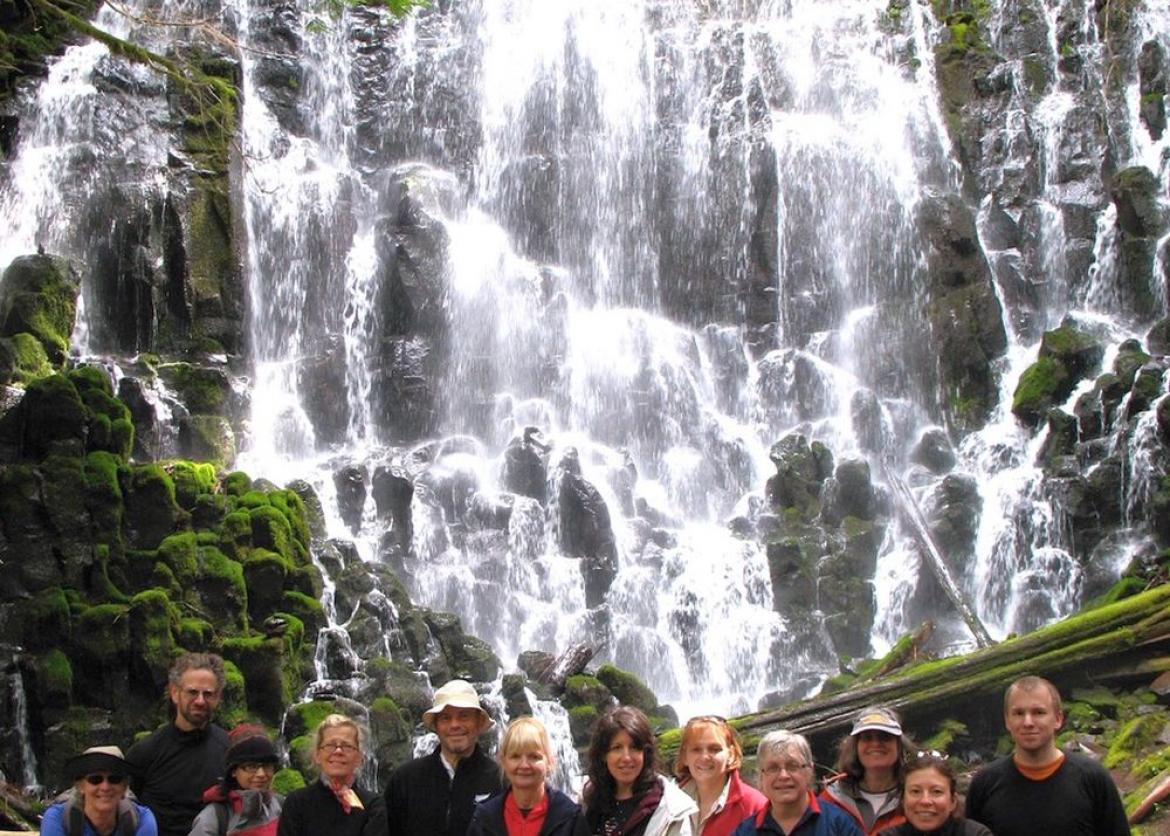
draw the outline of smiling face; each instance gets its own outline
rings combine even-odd
[[[169,695],[176,709],[175,724],[180,730],[189,731],[204,728],[209,724],[221,698],[221,692],[215,672],[205,669],[193,668],[185,671],[177,684],[172,684],[169,689]]]
[[[760,776],[760,788],[775,810],[790,810],[807,803],[808,794],[812,779],[812,766],[801,759],[800,754],[793,747],[769,750],[758,764]]]
[[[956,808],[956,799],[953,793],[950,779],[935,768],[923,768],[908,773],[905,779],[903,794],[903,805],[908,822],[922,832],[932,832],[942,827]]]
[[[641,747],[637,746],[629,733],[620,729],[611,739],[606,754],[605,761],[608,772],[615,782],[615,797],[619,799],[629,798],[632,794],[634,785],[643,768],[645,755]]]
[[[247,789],[266,790],[271,788],[272,779],[276,768],[275,764],[271,763],[250,762],[240,764],[232,769],[232,776],[241,789]]]
[[[505,755],[502,762],[505,777],[513,789],[522,792],[539,792],[546,782],[551,765],[548,755],[539,746],[524,746]]]
[[[83,777],[77,784],[83,798],[85,814],[93,820],[101,820],[115,813],[119,801],[124,797],[127,787],[125,774],[113,774],[102,772]],[[95,778],[99,783],[92,783]],[[110,781],[111,777],[117,781]]]
[[[879,771],[892,771],[899,757],[899,739],[894,735],[886,732],[874,730],[867,730],[856,734],[858,759],[866,774],[872,770]]]
[[[1054,751],[1056,734],[1063,724],[1064,714],[1057,708],[1050,692],[1042,686],[1028,689],[1013,687],[1006,698],[1005,724],[1015,744],[1017,753],[1027,758],[1044,759]]]
[[[332,782],[336,781],[345,784],[351,784],[362,761],[362,756],[358,731],[351,726],[338,726],[325,729],[321,737],[320,744],[314,754],[314,760],[323,776]]]
[[[486,722],[483,714],[479,709],[447,706],[434,718],[434,729],[440,741],[440,747],[449,760],[459,759],[470,755],[474,750],[478,737]]]
[[[722,785],[731,769],[732,750],[728,747],[725,736],[714,726],[706,723],[697,726],[686,735],[683,754],[683,763],[692,778],[700,785],[715,784]]]

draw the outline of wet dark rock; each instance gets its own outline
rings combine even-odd
[[[1146,346],[1151,354],[1162,356],[1170,355],[1170,316],[1160,320],[1152,326],[1146,335]]]
[[[957,459],[947,433],[941,428],[936,427],[925,430],[911,451],[910,460],[925,467],[933,473],[941,475],[954,467]]]
[[[426,610],[421,610],[427,625],[442,650],[443,659],[449,672],[447,678],[463,678],[475,682],[491,682],[498,674],[501,664],[491,648],[483,641],[464,632],[459,618],[452,614]]]
[[[769,455],[778,472],[767,480],[765,492],[775,509],[794,508],[808,518],[819,512],[821,487],[832,471],[833,466],[831,453],[820,443],[809,444],[806,437],[801,434],[791,434],[772,445]]]
[[[827,525],[834,526],[846,517],[852,517],[862,520],[870,521],[874,519],[876,499],[868,462],[862,459],[844,459],[837,466],[833,477],[824,484],[824,500],[821,517]]]
[[[558,506],[561,550],[567,555],[582,558],[581,566],[585,581],[586,603],[589,608],[601,605],[617,572],[617,551],[608,508],[603,498],[594,486],[578,474],[565,469],[560,476]]]
[[[504,494],[496,496],[488,495],[482,492],[476,492],[470,499],[466,521],[469,529],[493,529],[507,532],[513,509],[514,496],[510,494]]]
[[[817,578],[817,563],[828,552],[823,530],[815,526],[788,526],[781,534],[770,539],[766,546],[774,608],[777,612],[790,613],[794,607],[808,607],[810,603],[816,600]]]
[[[853,396],[850,406],[856,440],[862,451],[873,454],[877,454],[884,449],[886,440],[882,409],[876,394],[871,389],[859,389]]]
[[[997,199],[993,199],[988,207],[980,231],[983,244],[987,250],[1000,251],[1019,248],[1021,242],[1021,232],[1017,222],[1003,207]]]
[[[1077,418],[1059,409],[1053,408],[1047,413],[1047,436],[1037,456],[1037,463],[1042,466],[1048,466],[1053,460],[1074,454],[1079,437],[1079,426]]]
[[[300,403],[312,424],[317,440],[325,444],[334,444],[343,441],[346,437],[350,416],[348,399],[342,395],[346,390],[345,351],[340,339],[335,337],[330,339],[321,351],[298,358],[296,364],[297,387],[301,394]]]
[[[429,336],[417,335],[412,337],[390,338],[384,341],[371,373],[372,380],[371,395],[378,422],[392,438],[404,441],[413,441],[431,434],[437,427],[436,364],[440,359]]]
[[[1033,426],[1037,425],[1047,413],[1048,409],[1061,403],[1071,395],[1080,380],[1096,372],[1104,354],[1104,347],[1096,338],[1072,325],[1067,324],[1044,334],[1039,351],[1039,359],[1022,374],[1013,396],[1012,412],[1020,420]]]
[[[996,404],[999,389],[992,363],[1007,349],[1007,335],[1003,328],[1002,311],[992,283],[992,275],[979,243],[974,215],[960,196],[930,191],[919,210],[918,223],[928,245],[928,315],[933,343],[938,353],[942,390],[953,394],[941,407],[949,425],[964,431],[980,428]]]
[[[1127,418],[1132,418],[1149,408],[1164,392],[1163,385],[1166,369],[1161,363],[1151,362],[1144,365],[1136,375],[1125,408],[1125,414]]]
[[[134,456],[140,460],[156,460],[163,457],[163,441],[162,428],[155,406],[147,395],[147,390],[142,381],[135,377],[127,376],[119,379],[117,397],[128,407],[134,426]]]
[[[543,504],[547,501],[548,493],[547,461],[548,445],[543,442],[537,429],[529,426],[520,437],[512,438],[504,452],[501,480],[506,489],[517,494],[530,497]]]
[[[1154,142],[1160,140],[1166,128],[1166,119],[1165,96],[1167,92],[1166,52],[1159,40],[1153,39],[1142,44],[1138,59],[1140,108],[1139,115]]]
[[[11,337],[23,333],[31,334],[40,342],[50,361],[59,366],[66,357],[69,339],[73,329],[80,278],[73,266],[63,258],[47,255],[26,255],[14,259],[4,270],[0,280],[0,337]]]
[[[1120,171],[1115,175],[1112,191],[1112,198],[1117,210],[1117,224],[1119,229],[1127,235],[1139,238],[1157,237],[1165,227],[1165,217],[1158,201],[1160,189],[1157,177],[1145,166],[1134,166]]]
[[[761,405],[770,419],[781,422],[813,420],[832,413],[836,408],[836,385],[827,367],[810,354],[792,349],[770,351],[758,364],[757,392]]]
[[[394,546],[402,552],[409,551],[413,538],[413,523],[411,508],[414,492],[414,484],[403,468],[380,466],[375,469],[372,480],[371,491],[379,518],[384,520],[388,518],[391,523],[390,534]]]
[[[867,654],[876,608],[872,586],[869,580],[876,565],[877,551],[880,544],[880,529],[872,523],[848,517],[842,521],[841,529],[830,541],[830,553],[818,563],[818,604],[822,612],[826,613],[825,627],[838,654],[859,657]]]
[[[354,465],[347,465],[338,470],[333,477],[339,510],[343,520],[352,532],[356,534],[360,530],[363,512],[367,494],[366,483],[366,470],[364,466]]]
[[[504,674],[501,686],[501,694],[505,701],[505,710],[510,718],[533,715],[533,710],[525,690],[527,683],[526,678],[523,673]]]

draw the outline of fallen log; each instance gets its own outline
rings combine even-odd
[[[782,728],[808,735],[844,733],[856,712],[877,702],[901,710],[906,717],[934,715],[954,704],[998,706],[1005,686],[1022,675],[1035,674],[1058,680],[1065,678],[1089,679],[1096,668],[1132,665],[1170,653],[1170,583],[1069,618],[1024,635],[960,656],[916,663],[891,675],[824,698],[814,698],[775,709],[734,718],[731,723],[740,730],[746,750],[753,751],[760,736],[769,731]],[[665,752],[677,748],[677,732],[666,732],[661,741]]]
[[[1154,809],[1156,805],[1170,797],[1170,774],[1167,774],[1142,801],[1133,811],[1128,818],[1128,822],[1132,825],[1141,823]]]

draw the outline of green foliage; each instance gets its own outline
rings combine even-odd
[[[21,332],[10,337],[0,338],[0,382],[25,385],[35,380],[52,374],[54,369],[42,344],[32,335],[26,332]]]
[[[272,784],[273,791],[281,795],[286,796],[294,790],[303,788],[307,785],[304,777],[300,771],[292,768],[285,767],[277,771],[273,777]]]
[[[251,490],[252,481],[249,475],[241,471],[235,471],[226,475],[223,480],[223,491],[230,496],[239,497]]]
[[[597,679],[606,686],[620,704],[634,706],[648,714],[653,714],[658,704],[657,697],[644,683],[633,674],[622,670],[611,664],[605,664],[597,671]]]
[[[180,461],[171,462],[168,467],[175,485],[177,503],[186,510],[192,510],[199,496],[211,493],[215,486],[216,474],[214,466],[206,462]]]
[[[199,555],[195,532],[188,531],[170,535],[159,544],[156,557],[172,571],[177,581],[184,587],[194,582],[199,574]]]
[[[1105,767],[1112,769],[1132,760],[1136,753],[1152,745],[1165,726],[1165,718],[1159,714],[1145,714],[1133,718],[1126,723],[1114,738],[1109,750],[1102,762]]]

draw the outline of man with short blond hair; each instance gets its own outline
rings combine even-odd
[[[974,777],[967,797],[966,816],[988,827],[997,836],[1032,836],[1044,833],[1065,836],[1127,836],[1130,832],[1120,795],[1109,773],[1099,763],[1082,755],[1062,752],[1055,744],[1056,735],[1064,723],[1064,716],[1059,692],[1052,683],[1038,676],[1026,676],[1011,683],[1004,697],[1005,724],[1015,744],[1012,754],[986,766]]]
[[[457,679],[447,683],[435,692],[434,703],[423,715],[424,724],[439,737],[439,746],[429,755],[403,764],[392,774],[385,793],[390,836],[465,836],[475,805],[501,789],[500,771],[496,763],[487,756],[478,744],[480,735],[492,728],[494,723],[480,703],[478,694],[470,683]]]

